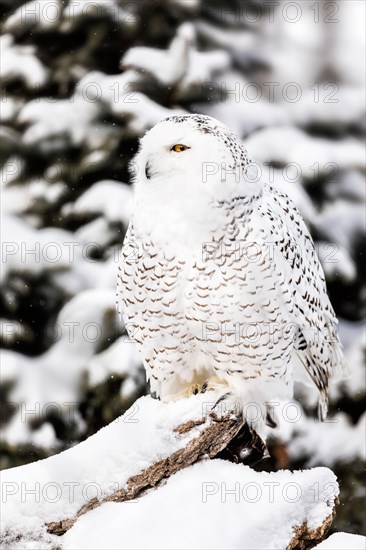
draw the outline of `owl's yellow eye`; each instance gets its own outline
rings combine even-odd
[[[175,144],[171,149],[171,151],[177,152],[177,153],[186,151],[187,150],[191,148],[183,144]]]

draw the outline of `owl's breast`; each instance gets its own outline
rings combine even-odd
[[[179,253],[171,246],[163,247],[148,238],[144,238],[131,231],[133,238],[123,247],[120,271],[120,279],[121,299],[123,303],[124,319],[137,342],[146,347],[153,339],[155,346],[170,345],[174,338],[185,338],[184,309],[185,281],[185,272],[188,259],[186,253]]]

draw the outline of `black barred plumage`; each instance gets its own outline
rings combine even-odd
[[[120,303],[125,322],[138,344],[153,390],[163,399],[175,398],[192,385],[214,377],[228,387],[244,406],[251,399],[263,409],[270,400],[291,398],[295,368],[303,367],[320,392],[319,415],[322,420],[326,415],[329,378],[342,364],[342,354],[336,331],[336,318],[327,294],[324,277],[311,237],[300,214],[287,196],[268,185],[248,177],[250,162],[242,143],[219,122],[202,115],[184,115],[163,120],[143,138],[136,162],[139,168],[135,183],[136,206],[125,240],[137,249],[137,255],[131,259],[128,246],[123,247],[119,280]],[[178,153],[171,150],[175,143],[184,144],[189,149]],[[149,163],[149,179],[145,174],[145,164]]]

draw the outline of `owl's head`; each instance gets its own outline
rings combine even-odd
[[[136,189],[143,189],[167,185],[173,180],[177,181],[182,180],[188,185],[193,182],[195,186],[209,187],[211,182],[217,183],[226,180],[227,173],[233,174],[237,170],[237,178],[240,178],[240,171],[245,171],[249,161],[245,150],[239,139],[224,125],[217,120],[208,116],[198,115],[171,116],[155,125],[141,140],[139,151],[131,165]]]

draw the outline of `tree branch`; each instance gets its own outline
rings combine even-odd
[[[131,500],[141,495],[148,489],[156,486],[164,479],[202,459],[213,458],[231,442],[244,426],[242,416],[230,414],[220,417],[211,412],[204,418],[195,421],[191,420],[175,427],[172,432],[181,435],[186,435],[199,426],[204,426],[199,436],[189,441],[186,446],[174,452],[169,456],[155,463],[128,479],[125,489],[121,489],[115,492],[101,500],[94,498],[83,506],[77,513],[75,517],[69,518],[56,522],[47,522],[47,531],[52,534],[61,535],[71,528],[77,519],[82,515],[106,502],[121,502]],[[248,436],[247,443],[251,444]]]
[[[8,547],[19,548],[22,541],[42,542],[41,548],[62,548],[62,535],[68,531],[81,516],[107,502],[123,502],[141,497],[148,499],[147,490],[157,486],[177,472],[203,460],[215,457],[250,465],[268,456],[267,448],[259,436],[244,423],[241,412],[236,413],[229,411],[219,414],[211,409],[216,397],[203,394],[167,404],[149,397],[141,398],[121,417],[82,443],[60,454],[38,462],[3,472],[2,483],[6,499],[3,508],[3,540]],[[310,531],[306,522],[309,510],[317,505],[304,500],[304,514],[301,510],[297,523],[286,526],[294,529],[294,534],[287,550],[304,550],[323,538],[331,525],[335,506],[333,501],[327,504],[328,516]],[[51,502],[46,498],[48,486],[54,484],[57,488],[74,487],[72,498],[62,490],[60,499]],[[235,474],[241,476],[253,483],[261,483],[260,475],[270,475],[239,467]],[[25,499],[20,489],[23,485],[33,487],[38,485],[42,500],[35,505],[34,498]],[[327,468],[323,472],[310,474],[312,484],[321,475],[327,480],[336,478]],[[305,472],[296,472],[302,491],[308,490]],[[91,485],[99,488],[98,495],[90,497],[87,489]]]

